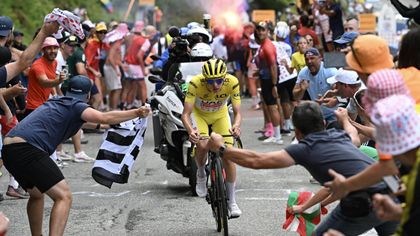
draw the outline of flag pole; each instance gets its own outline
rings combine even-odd
[[[124,21],[125,21],[127,20],[131,10],[134,4],[135,0],[130,0],[130,2],[127,10],[124,17]]]

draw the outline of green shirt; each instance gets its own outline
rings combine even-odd
[[[84,65],[86,64],[86,60],[85,56],[84,51],[81,47],[76,47],[74,50],[73,54],[67,58],[66,62],[67,62],[69,74],[69,78],[73,77],[74,76],[79,75],[79,73],[77,73],[76,66],[79,63],[83,63]],[[66,80],[62,83],[62,87],[67,88],[68,86],[68,80]]]

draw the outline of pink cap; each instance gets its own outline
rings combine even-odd
[[[143,30],[145,26],[144,22],[142,21],[136,21],[134,26],[132,30],[133,33],[141,33]]]
[[[57,41],[54,37],[49,37],[45,38],[45,39],[42,45],[42,49],[46,47],[55,46],[55,47],[59,47],[59,45]]]
[[[401,73],[396,70],[392,69],[382,69],[371,74],[368,78],[367,87],[367,91],[363,99],[363,103],[366,110],[369,114],[372,108],[377,101],[392,95],[405,95],[410,96],[410,92],[406,86]]]
[[[371,119],[375,126],[375,139],[378,151],[384,154],[397,155],[402,154],[415,148],[420,145],[420,116],[416,113],[414,101],[408,95],[392,95],[392,96],[379,100],[373,107],[371,113]]]

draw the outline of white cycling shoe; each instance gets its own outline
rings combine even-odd
[[[242,213],[242,212],[238,206],[236,202],[232,203],[228,203],[228,208],[230,215],[231,218],[235,218],[239,217]]]
[[[199,197],[206,197],[207,195],[207,177],[199,177],[198,173],[197,175],[196,184],[196,192]]]

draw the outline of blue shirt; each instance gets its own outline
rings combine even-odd
[[[0,87],[6,87],[7,75],[7,71],[5,66],[1,66],[3,67],[0,67]]]
[[[157,68],[163,68],[166,63],[168,60],[170,55],[169,53],[169,49],[167,48],[163,51],[162,55],[161,55],[159,60],[153,62],[153,66]]]
[[[337,74],[337,68],[325,68],[323,62],[321,62],[319,71],[316,75],[312,75],[307,66],[306,66],[299,72],[296,84],[299,84],[303,80],[309,80],[309,86],[307,90],[310,97],[312,101],[318,100],[319,95],[324,95],[327,90],[331,89],[331,85],[327,83],[327,79]],[[321,107],[325,120],[330,121],[336,120],[335,116],[334,111],[337,107],[329,108],[321,104]]]
[[[83,101],[70,97],[59,97],[50,99],[31,113],[11,130],[7,135],[7,137],[20,137],[27,141],[30,144],[46,152],[50,155],[54,152],[59,144],[71,137],[77,133],[85,122],[81,117],[82,112],[90,106]]]

